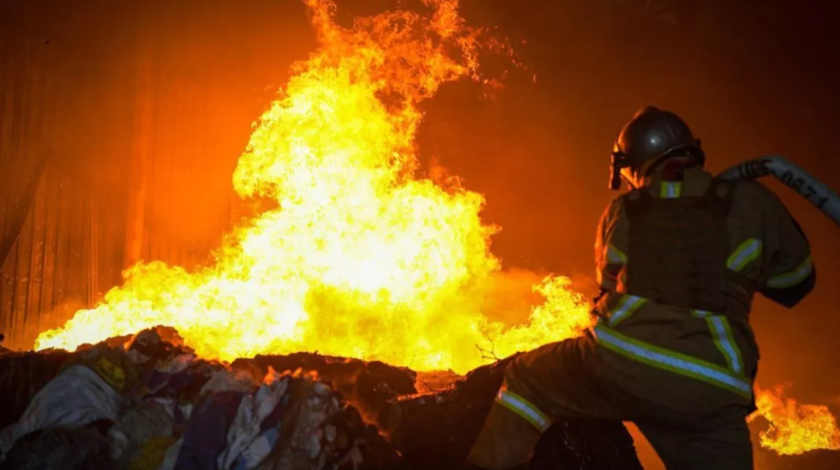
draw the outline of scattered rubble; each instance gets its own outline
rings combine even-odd
[[[5,405],[0,411],[0,470],[69,470],[93,468],[121,470],[292,470],[352,468],[358,470],[459,469],[478,431],[502,379],[503,361],[477,369],[464,378],[451,373],[420,373],[387,364],[304,353],[236,360],[232,365],[198,359],[171,329],[155,328],[129,338],[117,338],[71,353],[50,350],[40,353],[0,352],[0,397]],[[555,424],[540,443],[532,469],[571,468],[586,470],[641,470],[631,439],[621,423],[569,421]]]

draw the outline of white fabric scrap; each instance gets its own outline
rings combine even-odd
[[[227,439],[228,445],[218,459],[217,463],[219,470],[231,470],[238,457],[245,451],[249,450],[249,456],[248,460],[254,467],[260,463],[271,450],[270,446],[266,447],[261,440],[253,450],[249,448],[259,436],[262,422],[276,407],[288,387],[289,379],[285,378],[267,385],[262,385],[255,394],[244,397],[240,404],[233,422],[228,432]]]
[[[121,396],[94,371],[83,365],[76,365],[69,368],[51,381],[35,395],[16,424],[12,425],[13,429],[4,430],[0,436],[0,450],[5,455],[18,439],[32,432],[53,427],[63,427],[78,428],[101,419],[117,421],[127,401]]]
[[[181,447],[183,443],[183,437],[177,441],[177,442],[167,449],[162,463],[157,470],[174,470],[180,451]]]
[[[204,396],[222,391],[227,391],[250,392],[258,385],[253,376],[246,372],[240,370],[234,371],[220,370],[212,374],[210,379],[203,387],[200,392],[200,396]]]

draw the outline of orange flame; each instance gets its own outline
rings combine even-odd
[[[463,373],[486,361],[475,346],[490,350],[499,357],[575,335],[591,323],[586,302],[569,289],[569,279],[549,277],[535,287],[546,302],[530,311],[530,323],[514,326],[488,319],[493,307],[485,301],[504,275],[499,260],[489,252],[489,239],[496,229],[480,222],[483,197],[453,182],[446,188],[416,174],[415,136],[422,117],[418,104],[434,95],[442,83],[463,78],[478,79],[478,51],[495,43],[482,40],[483,32],[466,27],[458,13],[458,0],[423,0],[431,15],[397,11],[357,20],[350,30],[334,23],[332,0],[306,0],[320,45],[307,61],[297,64],[286,88],[260,119],[232,177],[235,190],[244,197],[264,196],[274,199],[280,208],[263,213],[235,231],[215,254],[215,264],[192,272],[158,262],[136,265],[126,271],[124,286],[111,290],[97,308],[77,312],[62,328],[41,333],[35,348],[61,347],[69,349],[160,324],[175,327],[200,356],[228,360],[260,354],[306,351],[384,361],[421,370],[451,369]]]
[[[755,419],[758,415],[764,418],[770,423],[769,430],[760,433],[761,446],[775,451],[780,455],[798,455],[810,451],[823,449],[830,450],[840,450],[840,432],[835,418],[827,407],[822,405],[798,404],[794,399],[785,397],[785,386],[779,385],[770,390],[756,387],[756,402],[758,410],[750,419]]]

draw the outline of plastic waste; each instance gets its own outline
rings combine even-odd
[[[58,358],[64,364],[52,366],[57,375],[40,389],[24,409],[23,402],[14,416],[20,415],[19,421],[0,430],[0,470],[79,470],[83,469],[124,470],[320,470],[344,463],[360,463],[357,439],[349,434],[340,420],[345,410],[335,391],[312,376],[301,373],[279,374],[272,369],[264,377],[260,367],[230,370],[225,364],[201,360],[184,347],[163,341],[158,328],[144,331],[132,338],[116,338]]]
[[[66,370],[49,383],[35,395],[19,421],[13,425],[11,430],[3,432],[0,442],[0,450],[5,455],[19,438],[33,432],[54,427],[78,428],[93,422],[103,420],[116,422],[125,404],[125,399],[121,396],[97,373],[90,368],[82,365],[75,365]]]
[[[186,428],[177,461],[174,470],[196,470],[215,469],[218,458],[227,445],[226,437],[245,393],[234,391],[223,391],[205,398],[196,408]]]
[[[200,391],[200,396],[204,396],[223,391],[228,391],[249,392],[255,389],[259,384],[256,378],[251,374],[245,371],[239,370],[234,371],[220,370],[213,373],[210,379]]]
[[[0,470],[78,470],[99,469],[104,470],[114,468],[109,458],[108,445],[107,441],[94,426],[73,429],[65,427],[56,427],[32,433],[19,439],[0,466]]]
[[[154,403],[141,402],[126,411],[108,431],[108,436],[111,449],[111,456],[113,460],[128,459],[134,459],[148,440],[155,438],[168,438],[172,436],[174,421],[164,407]]]
[[[218,459],[218,469],[223,470],[229,470],[235,468],[245,470],[255,468],[268,455],[277,439],[278,433],[276,428],[265,430],[262,425],[266,419],[279,404],[287,389],[290,378],[286,377],[278,380],[274,376],[274,381],[269,384],[262,385],[255,394],[244,397],[240,403],[237,413],[227,435],[227,446]]]
[[[127,470],[156,470],[162,466],[169,450],[178,440],[173,437],[155,437],[148,440],[130,462]]]
[[[162,464],[156,470],[174,470],[178,460],[183,442],[183,437],[166,450]]]

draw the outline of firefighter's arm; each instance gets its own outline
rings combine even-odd
[[[810,243],[801,227],[778,200],[778,214],[773,221],[778,234],[779,245],[777,253],[775,253],[769,266],[769,275],[760,293],[777,303],[789,308],[793,307],[802,301],[814,288],[816,281],[816,271],[811,254]]]
[[[623,215],[621,199],[617,198],[606,208],[600,219],[596,233],[595,250],[596,278],[602,293],[608,291],[616,291],[619,284],[619,277],[627,262],[626,252],[628,243],[627,228],[627,223]]]

